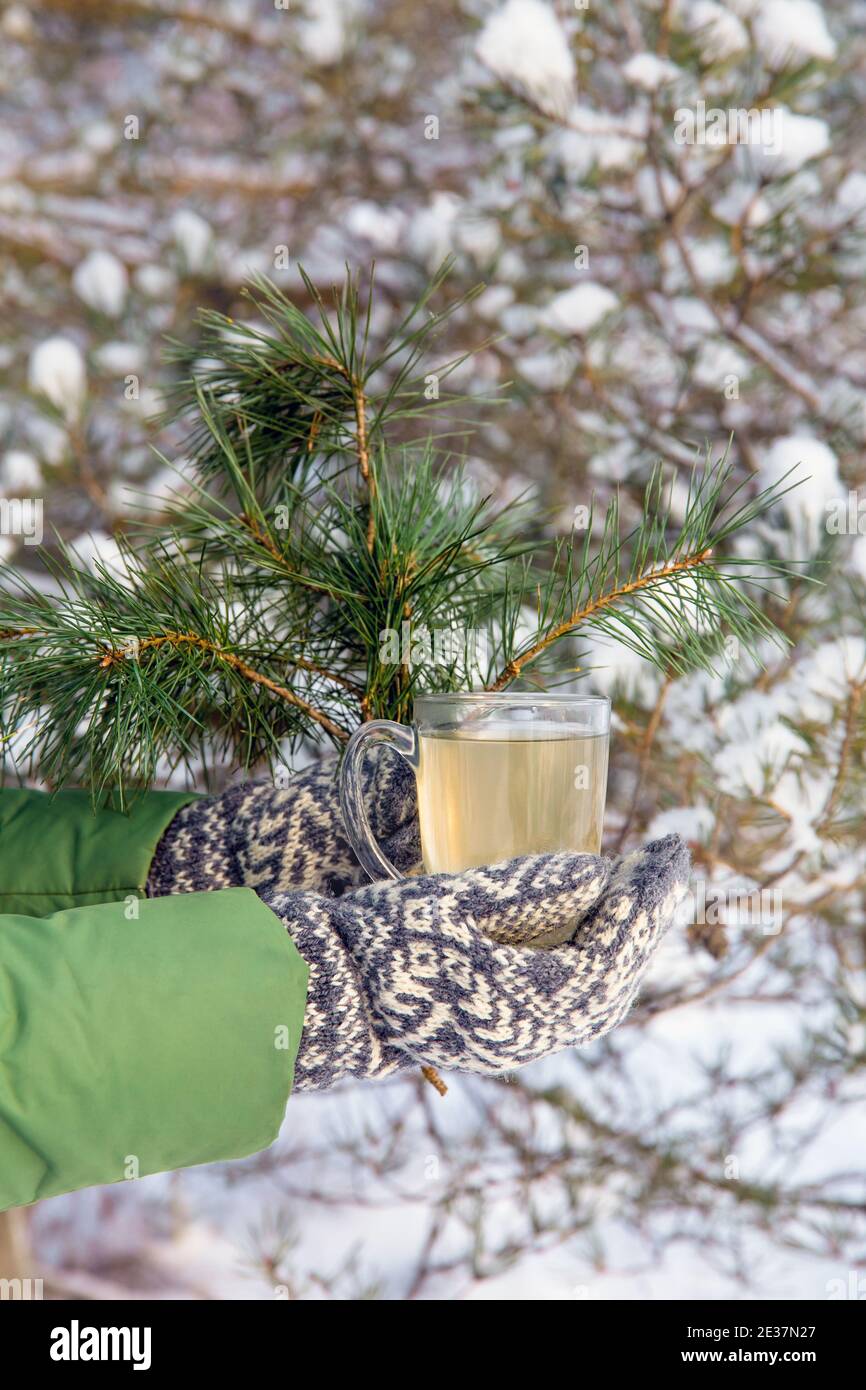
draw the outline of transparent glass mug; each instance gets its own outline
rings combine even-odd
[[[423,862],[426,873],[456,872],[522,855],[566,850],[593,853],[600,851],[606,793],[611,702],[605,697],[581,698],[566,694],[456,693],[417,696],[412,727],[378,719],[361,725],[349,740],[340,772],[340,805],[349,841],[363,868],[372,879],[401,877],[374,839],[361,794],[360,763],[372,742],[387,742],[410,766],[416,776]]]

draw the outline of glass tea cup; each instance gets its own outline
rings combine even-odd
[[[528,854],[571,851],[599,854],[606,795],[611,702],[605,697],[579,697],[569,694],[461,693],[416,696],[412,726],[377,719],[359,726],[348,743],[340,771],[339,794],[345,829],[355,854],[371,879],[401,878],[373,836],[361,793],[360,764],[371,743],[386,742],[410,765],[416,777],[423,864],[427,873],[456,872]]]

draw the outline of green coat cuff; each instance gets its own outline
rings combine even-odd
[[[115,1182],[188,1165],[242,1157],[272,1143],[282,1122],[302,1028],[308,970],[280,921],[250,889],[227,890],[78,908],[41,918],[19,915],[0,916],[0,1210],[89,1185]]]
[[[143,894],[148,873],[158,841],[180,807],[196,799],[196,793],[148,792],[137,801],[127,814],[106,807],[94,812],[88,791],[63,790],[53,794],[23,789],[8,788],[0,790],[0,912],[40,916],[77,905],[98,904]]]

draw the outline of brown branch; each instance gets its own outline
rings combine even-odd
[[[818,829],[825,830],[832,821],[832,817],[844,786],[864,693],[864,683],[851,682],[847,703],[845,728],[839,761],[834,782],[823,812]]]
[[[240,657],[193,633],[169,632],[158,637],[144,639],[135,646],[99,652],[100,668],[107,669],[125,660],[130,652],[156,648],[168,644],[175,646],[190,645],[213,654],[251,681],[268,689],[303,711],[334,737],[347,742],[350,733],[297,694],[254,669]],[[302,657],[293,656],[289,660],[291,664],[320,675],[337,683],[358,697],[362,698],[361,688],[344,677]],[[34,627],[0,630],[0,641],[30,635],[37,635],[45,630]]]
[[[216,197],[223,193],[243,198],[302,198],[310,192],[310,186],[292,178],[282,177],[268,164],[222,158],[202,158],[180,152],[170,156],[147,155],[120,173],[120,185],[132,193],[146,195],[157,185],[178,194],[200,192]]]
[[[251,668],[239,658],[229,653],[222,653],[218,649],[214,649],[217,654],[241,674],[251,681],[279,695],[289,703],[300,709],[316,722],[332,736],[344,742],[348,741],[349,737],[348,731],[292,691]]]
[[[353,376],[345,365],[333,357],[325,356],[315,359],[320,364],[338,372],[347,382],[351,390],[355,420],[356,451],[360,473],[368,491],[370,511],[367,532],[367,547],[369,554],[373,551],[375,539],[375,523],[373,509],[376,493],[376,481],[370,458],[367,417],[367,400],[361,379],[357,376]],[[310,447],[314,437],[311,429]]]
[[[596,613],[645,588],[668,578],[674,574],[687,571],[707,562],[712,557],[712,549],[706,549],[698,554],[674,561],[658,570],[652,571],[593,600],[583,608],[577,610],[520,656],[513,659],[486,689],[491,692],[499,691],[517,677],[524,665],[532,661],[546,649]]]
[[[350,733],[294,692],[253,668],[239,656],[220,647],[195,633],[168,632],[160,636],[145,639],[135,646],[124,649],[112,649],[102,655],[100,667],[108,668],[126,659],[128,652],[134,650],[156,649],[164,645],[170,645],[174,647],[191,646],[214,655],[251,682],[277,694],[319,724],[327,733],[341,741],[348,741]]]
[[[55,10],[85,11],[85,18],[107,20],[104,15],[87,15],[87,11],[109,10],[113,15],[114,25],[126,18],[139,17],[172,24],[181,24],[208,29],[255,47],[277,49],[285,45],[285,37],[275,26],[249,22],[221,13],[212,6],[161,2],[157,0],[101,0],[98,6],[91,1],[82,5],[81,0],[44,0],[43,7]]]
[[[241,513],[239,519],[247,528],[255,541],[266,549],[271,556],[283,565],[285,564],[285,558],[281,553],[269,531],[261,526],[256,518],[246,513]]]
[[[621,852],[632,824],[637,805],[645,780],[651,752],[660,724],[666,699],[673,679],[671,675],[667,674],[661,686],[642,739],[638,764],[638,772],[630,807],[621,829],[617,843],[617,853]]]
[[[367,550],[372,554],[375,541],[375,528],[374,505],[376,494],[376,480],[370,461],[366,414],[366,399],[361,383],[356,377],[352,379],[352,388],[356,425],[356,445],[360,472],[367,486],[369,501],[369,515],[367,533]]]
[[[3,214],[0,218],[0,245],[14,252],[23,252],[40,260],[56,263],[71,271],[79,261],[80,254],[71,238],[58,239],[56,227],[46,221],[33,218],[13,217]]]
[[[80,476],[81,485],[104,521],[110,522],[113,515],[113,509],[110,504],[108,494],[105,487],[98,477],[90,460],[86,432],[79,423],[69,428],[70,450]]]
[[[709,999],[726,989],[733,981],[743,976],[759,959],[763,957],[778,937],[767,934],[755,947],[752,953],[744,963],[729,972],[711,978],[706,985],[689,993],[674,990],[649,997],[639,1003],[628,1017],[622,1021],[625,1027],[639,1026],[662,1012],[667,1012]]]
[[[322,412],[316,411],[312,420],[308,437],[307,448],[307,452],[311,453],[314,448],[316,439],[320,430],[322,421]]]
[[[448,1088],[435,1068],[429,1065],[421,1066],[421,1072],[425,1080],[443,1097],[447,1094]]]
[[[719,305],[700,275],[678,226],[678,220],[668,205],[657,160],[653,158],[652,163],[658,197],[663,208],[668,211],[668,226],[670,235],[695,294],[708,309],[724,333],[764,366],[781,383],[796,394],[816,413],[821,414],[821,401],[814,384],[787,361],[777,349],[768,343],[758,330],[746,323],[737,321]]]
[[[317,674],[339,685],[360,700],[364,698],[364,691],[361,686],[338,673],[300,656],[294,655],[288,659],[291,664],[312,673]]]

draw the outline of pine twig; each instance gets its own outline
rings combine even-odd
[[[845,726],[839,760],[833,784],[820,820],[819,829],[824,830],[832,823],[833,815],[843,790],[846,779],[866,685],[866,683],[851,681],[846,706]]]
[[[667,564],[592,600],[584,606],[572,612],[570,616],[555,626],[521,655],[512,659],[486,688],[491,693],[499,691],[518,677],[523,667],[533,661],[553,644],[573,632],[582,624],[599,612],[652,585],[661,583],[676,575],[708,563],[712,556],[712,549],[706,549],[699,553]]]
[[[288,688],[257,671],[237,655],[194,633],[169,632],[160,636],[145,639],[138,643],[136,650],[155,649],[168,644],[176,647],[185,645],[206,651],[223,661],[252,683],[267,689],[303,712],[321,726],[327,733],[343,742],[348,741],[350,734],[328,716]],[[103,668],[108,668],[127,659],[130,647],[118,649],[109,649],[98,663]]]
[[[357,378],[352,378],[352,385],[356,425],[356,442],[360,472],[367,486],[369,499],[369,515],[366,540],[368,552],[373,553],[375,541],[375,513],[374,506],[376,494],[376,482],[370,459],[367,432],[366,407],[366,398],[361,385]]]
[[[255,541],[263,546],[274,559],[282,565],[284,562],[284,558],[269,532],[260,524],[256,518],[243,511],[238,518],[249,531]]]
[[[355,424],[355,447],[360,474],[368,490],[369,514],[366,540],[368,552],[372,554],[375,542],[375,524],[374,505],[376,494],[376,483],[370,457],[367,416],[368,404],[362,381],[358,374],[353,374],[346,365],[335,358],[328,356],[316,359],[320,365],[338,372],[346,381],[351,391]],[[320,423],[321,417],[317,413],[310,427],[308,450],[312,449]]]
[[[448,1087],[439,1074],[435,1067],[429,1065],[425,1065],[420,1068],[423,1077],[438,1093],[443,1099],[448,1091]]]

